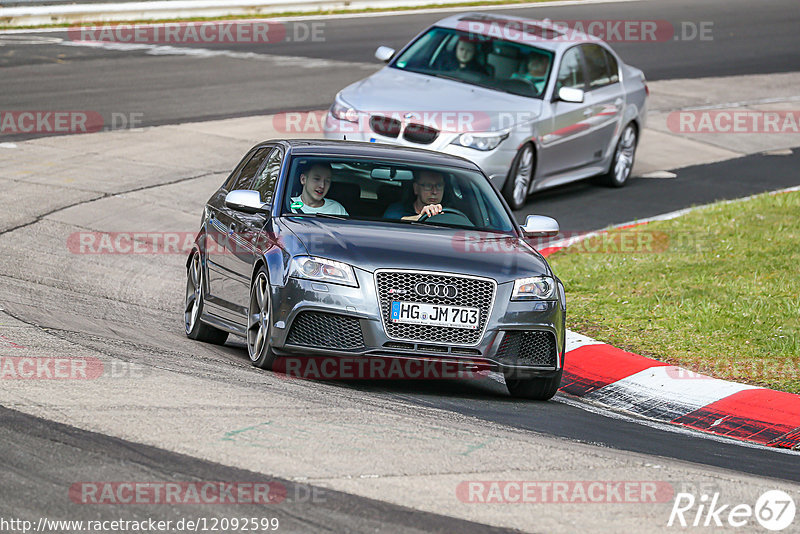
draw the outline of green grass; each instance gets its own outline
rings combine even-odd
[[[569,328],[617,347],[712,376],[800,394],[800,192],[772,195],[760,195],[752,199],[704,207],[673,220],[654,222],[626,230],[613,230],[608,237],[577,244],[549,257],[550,264],[566,286]]]
[[[148,24],[172,22],[196,22],[226,20],[256,20],[260,19],[269,20],[277,18],[345,14],[372,13],[407,11],[426,9],[469,7],[479,7],[522,4],[541,3],[551,2],[556,0],[504,0],[468,1],[450,4],[438,4],[434,2],[423,6],[417,6],[382,8],[378,7],[374,8],[323,10],[311,11],[289,11],[278,13],[272,13],[260,14],[256,13],[215,17],[200,17],[170,18],[151,20],[142,20],[136,19],[121,21],[88,21],[24,26],[0,25],[0,30],[19,29],[66,28],[84,26],[94,26],[124,24]]]

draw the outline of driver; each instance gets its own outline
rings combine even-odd
[[[412,186],[415,197],[413,201],[408,203],[398,202],[391,204],[384,213],[384,218],[416,221],[423,215],[431,217],[441,213],[443,209],[441,202],[444,195],[445,180],[443,174],[435,171],[426,170],[414,175]]]
[[[510,79],[521,79],[529,81],[533,84],[537,91],[541,92],[547,75],[547,71],[549,64],[549,58],[543,54],[533,53],[528,58],[526,64],[526,72],[522,73],[513,73]]]

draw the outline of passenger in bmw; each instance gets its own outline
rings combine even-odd
[[[293,213],[303,213],[307,214],[320,213],[348,216],[347,210],[336,200],[324,198],[331,186],[332,169],[330,163],[315,163],[299,176],[299,181],[303,188],[299,196],[291,198],[291,208]]]
[[[397,202],[388,206],[384,214],[384,218],[417,221],[423,214],[432,217],[443,211],[442,203],[446,181],[441,173],[433,171],[422,171],[415,175],[412,184],[414,195],[413,201],[405,202]]]

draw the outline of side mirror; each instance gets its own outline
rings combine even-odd
[[[566,87],[562,87],[558,92],[558,99],[563,101],[573,103],[584,103],[584,91],[580,89]]]
[[[385,46],[379,46],[375,52],[375,57],[379,60],[383,62],[388,63],[392,58],[396,52],[393,48]]]
[[[525,237],[552,237],[558,235],[560,229],[557,221],[550,217],[535,215],[528,215],[525,224],[522,228]]]
[[[254,190],[235,190],[228,193],[225,198],[225,205],[229,208],[243,213],[254,214],[258,213],[265,214],[268,212],[269,204],[265,204],[261,202],[260,193]]]

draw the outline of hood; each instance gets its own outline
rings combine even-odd
[[[380,268],[415,269],[490,277],[501,283],[528,276],[552,274],[544,258],[526,243],[518,237],[475,231],[369,221],[321,219],[292,217],[284,220],[285,225],[298,237],[311,255],[341,261],[370,272]]]
[[[541,113],[541,100],[515,95],[447,79],[405,71],[396,68],[386,67],[376,73],[345,88],[340,94],[345,101],[361,112],[391,116],[401,119],[407,113],[413,113],[422,117],[422,122],[443,131],[462,134],[466,131],[493,131],[507,129],[514,125],[532,120]]]

